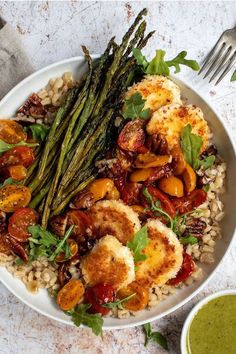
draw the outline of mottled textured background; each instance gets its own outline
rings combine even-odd
[[[0,13],[20,34],[26,50],[36,70],[64,58],[81,54],[80,44],[85,44],[94,53],[99,53],[103,51],[109,38],[115,34],[118,41],[139,10],[145,6],[150,10],[147,19],[149,29],[157,29],[156,34],[146,51],[147,56],[153,54],[155,49],[160,48],[166,49],[167,55],[171,56],[182,50],[187,50],[190,57],[195,58],[201,62],[223,31],[236,25],[236,9],[235,2],[225,1],[220,2],[206,1],[172,2],[140,1],[125,2],[121,1],[74,1],[50,2],[46,1],[38,2],[8,2],[0,1]],[[59,324],[35,312],[20,302],[0,284],[0,354],[25,354],[100,353],[109,354],[166,353],[155,344],[150,344],[147,349],[143,346],[144,338],[141,327],[123,330],[105,331],[102,337],[95,338],[88,329],[79,329]],[[215,276],[204,290],[188,304],[172,314],[154,323],[153,327],[159,330],[167,337],[172,354],[179,354],[179,342],[182,325],[189,311],[198,300],[218,290],[228,288],[236,288],[236,241],[230,253],[223,263]],[[233,132],[236,138],[236,83],[230,83],[229,74],[217,88],[198,78],[195,73],[183,70],[180,76],[192,84],[209,99],[221,115],[225,123]]]

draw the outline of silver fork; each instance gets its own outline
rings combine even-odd
[[[233,66],[236,61],[236,27],[225,31],[223,33],[214,47],[208,55],[205,60],[199,72],[199,74],[203,72],[206,68],[207,70],[203,78],[207,77],[213,72],[210,78],[209,82],[211,82],[219,75],[220,75],[215,84],[216,86],[220,82]]]

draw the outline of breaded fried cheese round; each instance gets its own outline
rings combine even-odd
[[[138,92],[142,95],[142,98],[146,100],[144,108],[150,108],[153,112],[157,110],[161,107],[170,104],[181,104],[182,102],[180,96],[180,88],[172,81],[164,76],[156,75],[146,75],[144,79],[130,87],[126,95],[126,99]]]
[[[202,137],[203,141],[202,151],[207,147],[209,139],[210,131],[207,123],[204,118],[202,110],[194,105],[189,105],[185,106],[181,105],[170,105],[168,106],[161,107],[158,111],[154,112],[147,126],[147,130],[148,134],[152,135],[157,133],[163,135],[166,139],[168,143],[168,147],[171,149],[177,144],[179,144],[180,134],[182,130],[186,125],[190,124],[192,128],[192,133]]]
[[[138,215],[132,208],[126,205],[121,201],[110,200],[98,201],[91,209],[90,214],[95,230],[98,237],[104,236],[108,234],[115,236],[122,244],[126,245],[128,241],[132,240],[135,232],[137,232],[141,227]]]
[[[141,261],[136,264],[137,268],[136,275],[136,281],[143,286],[149,287],[153,284],[162,285],[166,283],[170,279],[175,277],[181,267],[183,259],[183,248],[174,232],[158,220],[149,220],[147,223],[149,243],[142,252],[147,258],[143,261]]]
[[[115,237],[110,235],[106,235],[98,241],[89,254],[83,257],[81,264],[82,273],[84,277],[86,283],[91,286],[101,283],[112,285],[115,289],[119,289],[126,286],[135,280],[134,260],[131,252],[129,248],[121,244]]]

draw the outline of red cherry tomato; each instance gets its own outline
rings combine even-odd
[[[26,176],[27,174],[27,168],[22,165],[15,165],[13,166],[9,166],[8,169],[10,175],[12,179],[19,181],[23,180]]]
[[[73,228],[72,236],[78,236],[78,237],[86,235],[89,231],[92,235],[92,222],[90,216],[84,212],[79,210],[72,210],[68,212],[67,213],[68,218],[67,221],[67,225],[69,226],[74,225],[74,230]]]
[[[20,242],[27,242],[28,237],[30,237],[30,234],[27,227],[37,224],[38,220],[38,214],[33,209],[27,208],[21,208],[14,212],[14,213],[9,219],[8,231],[10,235]]]
[[[193,191],[187,196],[179,198],[173,198],[172,201],[176,211],[178,211],[179,214],[183,214],[191,211],[199,206],[206,201],[207,197],[207,193],[203,190],[201,189],[197,189]]]
[[[175,209],[171,201],[168,196],[157,188],[148,185],[147,190],[152,197],[154,201],[160,201],[161,206],[163,210],[171,216],[172,219],[175,215]],[[143,194],[142,192],[141,194],[142,195],[141,197],[143,206],[146,207],[150,207],[150,206],[147,200]]]
[[[140,147],[137,149],[138,154],[139,153],[140,154],[144,154],[150,152],[148,148],[144,145]]]
[[[195,265],[193,261],[191,256],[186,253],[184,253],[183,256],[183,262],[181,268],[177,274],[175,278],[171,279],[166,283],[169,285],[176,285],[186,280],[193,272],[195,268]]]
[[[138,204],[139,202],[139,197],[141,186],[142,188],[141,184],[134,182],[126,182],[126,175],[124,175],[120,177],[115,179],[114,180],[115,185],[118,190],[120,194],[120,198],[124,201],[125,204],[129,205]]]
[[[116,299],[115,292],[114,288],[110,285],[104,284],[98,284],[94,286],[86,289],[85,294],[85,303],[91,304],[91,306],[89,310],[90,313],[99,313],[104,316],[104,315],[108,314],[110,310],[108,308],[101,306],[109,302],[114,302]]]
[[[143,146],[145,141],[145,132],[143,128],[144,124],[145,123],[141,120],[134,120],[136,121],[131,121],[126,124],[119,135],[118,140],[118,144],[121,149],[128,151],[136,152],[139,148]]]
[[[3,167],[17,165],[22,165],[27,168],[28,167],[33,163],[34,159],[35,159],[34,154],[32,149],[26,146],[18,146],[9,150],[3,154],[0,158],[0,167]]]

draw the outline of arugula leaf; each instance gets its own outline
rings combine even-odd
[[[162,209],[160,202],[161,201],[156,201],[155,203],[151,195],[148,191],[146,187],[143,190],[143,194],[150,205],[150,210],[154,212],[156,216],[163,215],[169,220],[170,224],[170,227],[173,231],[174,225],[174,221],[172,217]]]
[[[146,323],[148,324],[144,324],[143,326],[145,334],[145,344],[143,345],[147,346],[147,345],[150,340],[154,341],[160,345],[162,347],[167,350],[168,350],[168,346],[166,338],[159,332],[152,332],[151,326],[150,323]]]
[[[136,60],[138,65],[143,72],[147,74],[156,75],[154,74],[160,75],[169,76],[170,72],[169,67],[175,67],[175,73],[180,72],[180,65],[184,65],[196,71],[200,69],[199,64],[194,60],[186,59],[187,53],[188,52],[184,51],[180,52],[177,56],[170,60],[165,60],[165,56],[166,52],[160,49],[156,50],[156,54],[154,58],[149,62],[147,61],[146,57],[142,54],[140,50],[136,48],[133,49],[133,54]]]
[[[200,160],[199,157],[201,148],[203,144],[203,139],[199,136],[196,135],[191,132],[192,128],[190,124],[188,124],[182,129],[180,142],[181,144],[181,148],[183,152],[185,160],[192,166],[194,170],[197,170],[202,166],[205,170],[213,165],[215,160],[215,156],[213,155],[209,156],[204,159]]]
[[[9,144],[5,142],[2,140],[0,140],[0,154],[1,154],[15,147],[20,146],[34,147],[38,146],[38,143],[27,143],[23,141],[20,142],[16,144]]]
[[[156,55],[149,64],[145,70],[147,74],[153,75],[157,74],[167,76],[169,76],[170,72],[169,68],[167,64],[164,59],[165,53],[165,51],[161,50],[156,50]]]
[[[49,132],[50,128],[42,124],[34,124],[27,127],[27,131],[30,130],[32,134],[32,136],[34,140],[43,141],[45,140]]]
[[[168,67],[174,66],[175,68],[175,73],[179,73],[180,71],[180,65],[184,65],[190,67],[192,70],[197,71],[201,68],[200,67],[198,63],[194,60],[191,60],[185,59],[187,52],[186,51],[182,51],[174,58],[172,60],[166,61],[166,63]]]
[[[103,319],[100,314],[90,314],[86,311],[92,306],[88,304],[80,304],[75,307],[75,309],[68,311],[65,312],[66,314],[71,316],[73,321],[75,325],[79,327],[82,324],[87,326],[91,328],[93,333],[96,335],[100,335],[102,333]]]
[[[211,155],[202,160],[200,160],[200,164],[205,170],[212,166],[214,164],[215,160],[216,157],[213,155]]]
[[[7,178],[3,183],[0,183],[0,188],[2,188],[6,185],[12,184],[10,185],[15,184],[20,184],[20,181],[17,181],[13,179],[10,177],[11,178]]]
[[[67,245],[66,241],[70,235],[73,229],[73,225],[68,229],[63,239],[58,238],[57,236],[50,232],[44,229],[39,225],[35,225],[28,228],[28,229],[32,236],[28,238],[30,250],[29,252],[30,258],[30,262],[38,258],[43,256],[47,258],[51,261],[53,261],[59,253],[63,252],[68,254],[68,250],[66,250]]]
[[[136,60],[138,65],[142,67],[144,69],[146,69],[149,63],[148,62],[146,58],[142,53],[140,49],[136,48],[133,48],[132,52]]]
[[[68,250],[66,244],[67,244],[66,241],[72,232],[74,227],[74,225],[72,225],[66,232],[64,237],[58,244],[56,249],[49,258],[49,261],[53,261],[59,253],[64,252],[68,254]]]
[[[230,79],[231,82],[236,81],[236,70],[235,70],[231,77],[231,81]]]
[[[192,245],[198,243],[198,239],[192,235],[191,234],[187,236],[183,236],[179,238],[181,244],[186,245],[186,244],[190,244]]]
[[[140,252],[147,246],[149,242],[148,235],[147,227],[145,224],[140,230],[135,233],[133,240],[127,243],[127,248],[128,246],[133,253],[135,263],[139,261],[144,260],[148,257]]]
[[[114,308],[118,306],[120,309],[124,309],[123,308],[122,304],[125,302],[126,302],[136,295],[136,293],[134,293],[120,300],[112,302],[109,302],[102,305],[103,307],[110,308],[110,309]]]
[[[142,98],[142,95],[138,92],[132,95],[132,96],[125,100],[125,110],[124,115],[123,115],[125,119],[135,119],[139,118],[146,119],[149,117],[150,113],[150,108],[145,109],[143,110],[145,103],[146,100]]]

